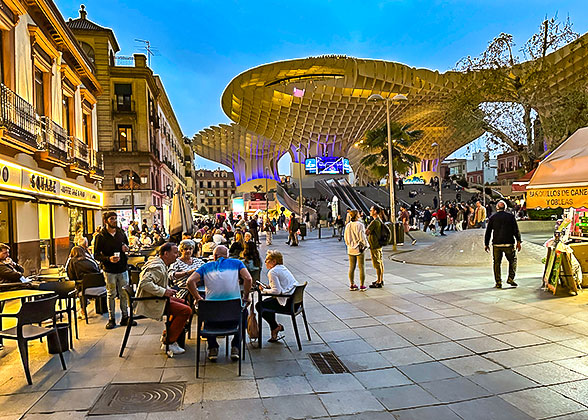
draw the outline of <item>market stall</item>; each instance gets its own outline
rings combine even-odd
[[[528,209],[534,209],[561,208],[565,210],[564,219],[557,230],[553,240],[548,242],[548,253],[544,277],[544,286],[555,293],[556,288],[559,280],[571,290],[576,288],[570,282],[574,279],[576,285],[588,286],[588,127],[578,130],[541,162],[526,187],[527,195],[526,201]],[[581,270],[578,274],[578,265]]]

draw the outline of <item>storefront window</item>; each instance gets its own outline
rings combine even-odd
[[[84,210],[80,208],[76,207],[70,207],[69,211],[70,221],[69,231],[70,241],[72,245],[76,245],[76,232],[81,229],[82,233],[85,233],[83,215]]]
[[[39,231],[40,247],[41,268],[47,268],[55,262],[55,259],[53,247],[53,237],[54,233],[53,220],[53,209],[51,204],[38,204]]]
[[[11,229],[10,201],[0,201],[0,242],[12,246]]]

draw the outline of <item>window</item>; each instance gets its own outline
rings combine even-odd
[[[69,97],[64,94],[62,101],[62,123],[63,127],[70,136],[74,134],[73,124],[74,120],[73,112],[74,108],[72,103],[74,98]]]
[[[82,120],[83,128],[84,143],[91,147],[92,145],[92,139],[91,132],[92,128],[91,119],[91,115],[87,114],[84,113],[83,116]]]
[[[86,54],[90,60],[92,64],[95,64],[95,56],[94,49],[87,43],[80,41],[80,44],[81,48]]]
[[[132,103],[131,99],[132,91],[131,84],[115,84],[115,90],[117,111],[132,111]]]
[[[132,134],[132,126],[128,125],[118,125],[118,142],[117,146],[119,151],[133,151],[132,144],[133,139]]]
[[[5,37],[4,33],[5,32],[0,30],[0,83],[5,83],[4,76],[4,37]]]
[[[39,116],[45,116],[45,94],[44,75],[42,71],[35,68],[34,73],[35,78],[34,82],[35,88],[35,110]]]
[[[208,181],[207,186],[208,188],[212,188],[212,182],[210,181]]]
[[[225,198],[224,201],[224,205],[228,205],[228,199]]]

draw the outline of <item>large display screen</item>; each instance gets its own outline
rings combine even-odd
[[[348,159],[341,157],[330,157],[321,157],[309,158],[305,160],[305,169],[307,174],[325,175],[332,174],[332,175],[339,174],[349,174],[351,171],[351,167]]]

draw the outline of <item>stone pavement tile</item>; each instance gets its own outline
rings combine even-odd
[[[474,316],[471,312],[461,308],[452,306],[446,309],[435,309],[435,312],[445,317],[449,317],[455,321],[455,317]],[[467,325],[469,324],[465,324],[463,325]]]
[[[381,388],[375,389],[370,392],[390,411],[410,408],[426,406],[439,404],[439,401],[429,393],[417,385],[406,385],[397,387]]]
[[[516,327],[508,325],[498,322],[489,323],[472,325],[470,327],[485,334],[490,335],[502,334],[514,332],[518,330]]]
[[[253,364],[253,369],[256,379],[268,377],[279,376],[298,376],[303,374],[302,370],[296,360],[284,360],[286,361],[269,362],[257,363]]]
[[[313,393],[313,389],[305,376],[293,376],[289,377],[275,377],[258,379],[257,384],[261,397],[267,397],[282,396],[304,394],[309,394]]]
[[[390,325],[390,329],[397,333],[415,345],[420,345],[448,341],[448,338],[424,326],[417,322],[409,322],[411,323],[396,324]]]
[[[464,325],[472,327],[472,326],[486,324],[495,322],[495,321],[481,315],[475,314],[469,314],[471,315],[456,316],[451,318],[452,320]]]
[[[580,358],[576,358],[565,360],[557,360],[553,362],[556,364],[565,367],[571,370],[582,374],[588,377],[588,357],[582,357]]]
[[[584,420],[588,419],[588,410],[572,414],[561,416],[556,417],[558,418],[553,418],[553,420]]]
[[[428,354],[436,360],[440,360],[450,358],[460,357],[474,354],[469,350],[455,342],[442,342],[444,343],[426,344],[428,345],[419,346],[419,348]]]
[[[375,353],[366,353],[359,355],[343,356],[339,358],[348,368],[351,372],[355,372],[369,370],[387,368],[392,367],[391,363],[378,353],[374,352]]]
[[[430,320],[442,318],[444,316],[432,310],[424,309],[420,308],[422,309],[406,312],[405,315],[415,321]]]
[[[355,340],[360,338],[356,332],[351,329],[344,330],[334,331],[320,333],[320,337],[324,340],[325,343],[331,343],[350,340]]]
[[[369,412],[358,413],[353,415],[338,416],[333,418],[331,417],[320,418],[315,420],[329,420],[333,419],[340,420],[394,420],[397,418],[393,414],[385,411],[373,411]]]
[[[588,337],[583,337],[579,338],[568,340],[561,341],[557,344],[560,344],[573,349],[576,350],[580,351],[584,353],[588,353]]]
[[[552,362],[547,362],[536,364],[517,367],[513,368],[514,371],[530,379],[543,385],[550,385],[584,379],[586,379],[586,376],[559,365]]]
[[[322,332],[342,330],[349,328],[347,324],[340,320],[334,320],[336,321],[318,322],[310,322],[311,327],[320,334]]]
[[[260,397],[256,381],[252,379],[247,380],[223,381],[205,382],[204,387],[203,400],[234,400],[251,398],[254,399]]]
[[[457,378],[453,378],[423,383],[419,385],[440,401],[444,403],[448,403],[467,400],[474,399],[491,395],[488,391],[464,377]]]
[[[355,373],[355,377],[368,389],[389,387],[412,384],[413,382],[409,379],[396,368],[389,369],[384,369]]]
[[[524,389],[538,386],[537,383],[509,369],[506,369],[498,371],[476,374],[468,377],[471,381],[481,386],[494,394],[498,394],[507,393]]]
[[[376,350],[378,351],[406,347],[411,346],[411,343],[397,334],[391,331],[389,331],[386,333],[378,336],[370,337],[363,339]]]
[[[478,373],[502,370],[501,366],[481,356],[476,355],[472,356],[468,356],[454,359],[445,360],[441,362],[446,366],[463,376],[473,375]]]
[[[266,362],[273,361],[294,360],[296,357],[294,353],[281,341],[277,343],[268,343],[267,339],[270,335],[264,335],[264,341],[263,346],[260,350],[258,347],[250,348],[249,354],[254,363],[259,360]],[[317,347],[327,347],[323,344],[316,344]],[[222,351],[219,350],[219,362],[220,358]],[[204,353],[201,357],[201,361],[204,359]],[[303,346],[303,351],[307,346]],[[297,347],[295,352],[298,352]]]
[[[456,340],[472,338],[485,336],[480,332],[449,319],[440,319],[434,320],[422,321],[422,324],[439,333],[453,340]]]
[[[102,387],[111,382],[117,372],[106,368],[102,371],[68,371],[52,388],[53,390],[60,389],[89,388],[96,387]]]
[[[70,411],[66,412],[58,412],[49,414],[47,413],[39,414],[41,413],[32,413],[26,414],[23,418],[23,420],[81,420],[86,419],[87,412],[83,411]],[[129,420],[142,420],[146,418],[148,414],[144,413],[136,417],[132,417],[128,415],[124,418],[129,418]],[[106,416],[93,416],[92,419],[100,420],[104,420]],[[116,416],[108,416],[109,419]],[[4,420],[4,417],[0,417],[0,420]],[[15,417],[15,420],[19,418],[20,417]]]
[[[468,401],[451,404],[449,408],[460,416],[464,420],[533,420],[533,418],[517,408],[498,397],[491,397],[489,398],[484,398]]]
[[[204,379],[203,380],[204,369],[200,373],[200,378],[196,378],[196,372],[195,365],[189,367],[168,367],[163,370],[163,374],[160,382],[185,382],[189,384],[194,383],[201,383]],[[235,375],[237,375],[236,368],[235,370]]]
[[[330,342],[329,346],[338,356],[353,355],[364,353],[370,353],[376,350],[362,339],[357,340],[346,341],[331,343]]]
[[[330,374],[317,374],[306,375],[306,378],[315,392],[317,393],[350,391],[361,390],[365,389],[361,382],[353,375],[349,373],[338,374],[334,375]]]
[[[519,320],[525,317],[520,314],[513,311],[505,310],[495,310],[488,312],[482,312],[483,316],[495,321],[507,323],[507,321]],[[473,310],[474,312],[478,312],[477,310]]]
[[[493,337],[497,339],[514,347],[523,347],[541,344],[547,343],[549,341],[545,339],[524,331],[518,331],[510,333],[494,335]]]
[[[463,346],[469,349],[478,354],[483,353],[505,350],[512,348],[510,345],[489,336],[485,336],[483,337],[474,338],[463,340],[459,340],[458,343]]]
[[[99,396],[101,392],[100,390],[93,388],[88,389],[60,390],[47,392],[30,410],[31,413],[49,413],[59,411],[76,411],[87,410],[92,406]]]
[[[509,350],[501,351],[487,354],[486,357],[491,360],[505,367],[510,368],[526,365],[544,362],[546,358],[537,356],[534,351],[529,351],[529,348],[516,348]]]
[[[23,393],[1,396],[0,397],[0,414],[6,416],[11,415],[15,415],[18,417],[30,409],[44,394],[43,392],[33,392],[29,393]]]
[[[141,369],[121,369],[113,378],[111,383],[124,383],[147,382],[160,382],[164,369],[160,368],[155,368],[151,369],[145,367]]]
[[[446,379],[460,376],[458,373],[439,362],[427,362],[424,363],[406,366],[400,366],[398,369],[416,383],[426,382],[436,380]]]
[[[528,348],[529,351],[539,357],[543,357],[545,361],[555,361],[560,360],[580,357],[585,356],[585,353],[577,351],[561,345],[558,343],[548,343],[541,345],[533,346]]]
[[[386,359],[394,366],[401,366],[430,361],[434,360],[418,347],[411,346],[402,348],[383,351],[379,353]]]
[[[229,380],[233,381],[244,380],[250,380],[254,378],[253,369],[248,358],[247,361],[243,361],[242,366],[242,375],[238,377],[238,362],[231,361],[224,363],[216,363],[207,361],[206,365],[201,365],[199,374],[200,378],[198,379],[203,379],[207,382],[218,380]],[[189,370],[184,373],[189,376]],[[192,369],[195,374],[195,365]]]
[[[267,420],[267,411],[263,404],[262,399],[258,398],[250,398],[250,399],[219,401],[204,401],[201,406],[200,410],[202,414],[199,415],[194,419],[219,420],[236,419],[259,420]],[[175,420],[175,416],[171,416],[166,418]]]
[[[575,332],[559,327],[552,327],[548,328],[529,331],[534,335],[538,336],[547,340],[552,341],[559,342],[559,341],[575,339],[582,337],[586,338],[585,335]]]
[[[407,322],[411,322],[413,320],[412,319],[402,314],[398,313],[395,314],[380,316],[375,317],[378,321],[385,325],[395,324]]]
[[[380,323],[378,320],[372,317],[359,317],[361,318],[356,318],[346,319],[344,322],[348,327],[353,328],[357,328],[370,326],[379,325]],[[386,315],[389,316],[391,315]]]
[[[502,395],[500,397],[528,414],[532,417],[537,419],[573,413],[580,411],[585,410],[585,406],[565,397],[550,389],[546,388],[533,388],[535,389],[524,390]]]
[[[192,404],[199,404],[202,402],[204,390],[204,386],[203,383],[192,383],[186,385],[186,389],[184,394],[184,398],[183,402],[184,406]]]
[[[108,357],[96,357],[96,358],[85,355],[85,356],[81,358],[76,360],[71,364],[67,364],[68,368],[75,370],[85,371],[96,370],[103,370],[106,366],[110,369],[120,369],[126,361],[125,358],[121,358],[116,355],[111,355]]]
[[[400,420],[460,420],[461,418],[446,406],[429,406],[431,407],[426,407],[397,411],[392,412],[395,419]]]
[[[564,396],[582,404],[586,405],[588,401],[588,380],[579,380],[581,381],[569,382],[549,387],[552,390],[564,395]]]
[[[372,411],[384,411],[384,407],[380,403],[369,391],[355,391],[351,396],[349,392],[343,392],[320,394],[318,396],[326,408],[329,415],[333,416],[344,415],[348,415]]]
[[[327,416],[328,414],[320,399],[315,395],[294,395],[290,396],[284,396],[265,398],[262,400],[269,419],[273,419],[280,420],[290,418],[309,418],[314,417]],[[242,417],[247,419],[247,414],[243,412]]]
[[[518,328],[519,330],[532,332],[536,330],[543,329],[551,327],[550,325],[544,322],[539,321],[532,319],[527,318],[525,319],[516,319],[504,321],[505,324],[514,326]]]
[[[376,325],[378,326],[373,326],[354,328],[353,332],[354,330],[360,337],[364,338],[377,337],[390,334],[393,332],[389,328],[383,325]]]

